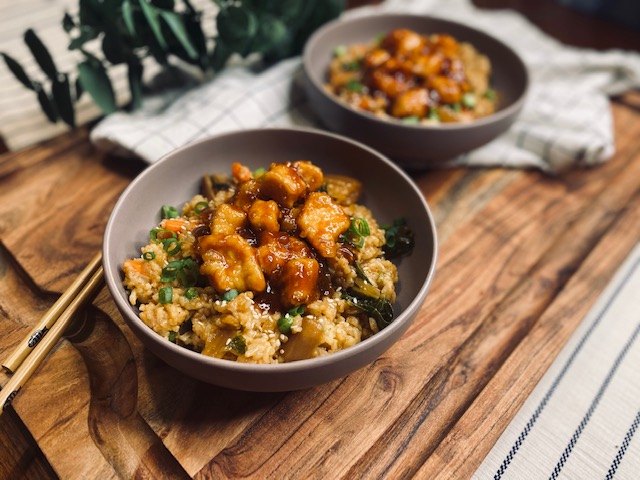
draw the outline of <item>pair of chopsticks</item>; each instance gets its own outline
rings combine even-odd
[[[101,286],[103,279],[102,257],[99,252],[90,262],[69,287],[58,299],[23,340],[18,345],[9,357],[2,363],[2,367],[12,375],[0,392],[0,415],[9,406],[22,387],[40,365],[71,323],[76,312],[85,305],[95,291]]]

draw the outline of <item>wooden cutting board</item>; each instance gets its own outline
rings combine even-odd
[[[237,392],[199,383],[178,373],[147,352],[127,327],[104,289],[14,401],[15,411],[59,477],[67,479],[124,477],[267,478],[439,477],[456,478],[471,476],[640,235],[640,112],[633,106],[640,94],[630,94],[613,106],[618,154],[606,165],[553,178],[535,172],[461,169],[413,174],[435,213],[441,246],[435,282],[416,320],[401,340],[373,364],[343,379],[305,391],[268,394]],[[0,353],[4,357],[99,248],[104,225],[116,198],[143,165],[96,153],[81,129],[39,147],[0,157]]]

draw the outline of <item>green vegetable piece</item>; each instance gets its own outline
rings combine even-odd
[[[391,259],[407,255],[411,253],[415,245],[414,235],[412,231],[408,226],[404,218],[400,218],[395,220],[391,226],[383,227],[385,231],[385,244],[382,248],[387,258]]]
[[[430,108],[428,115],[428,119],[434,121],[440,121],[440,117],[438,112],[437,109],[433,108]]]
[[[294,317],[293,317],[288,314],[287,314],[279,318],[277,324],[278,328],[281,333],[287,335],[291,334],[291,328],[293,323]]]
[[[194,287],[189,287],[185,292],[185,297],[190,300],[195,299],[197,296],[198,298],[198,292],[196,288]]]
[[[352,92],[360,93],[364,91],[364,85],[360,82],[356,80],[350,80],[345,86],[346,89]]]
[[[169,238],[162,241],[164,250],[170,255],[174,255],[181,251],[181,245],[176,238]]]
[[[182,260],[180,268],[177,273],[177,278],[180,283],[184,287],[193,287],[197,285],[200,279],[199,267],[198,263],[194,260],[189,257]]]
[[[231,289],[224,293],[222,297],[224,301],[230,301],[237,297],[239,293],[236,289]]]
[[[151,261],[155,259],[156,258],[156,254],[154,252],[148,251],[143,254],[143,259],[147,261]]]
[[[202,213],[205,209],[209,207],[209,203],[205,201],[201,201],[203,202],[198,202],[194,207],[194,211],[197,215],[198,214]]]
[[[173,343],[177,343],[176,342],[177,333],[174,331],[170,331],[168,335],[168,340]]]
[[[370,235],[370,228],[368,223],[365,219],[357,217],[352,217],[350,225],[347,231],[340,236],[340,240],[344,243],[347,243],[359,249],[363,248],[366,237]]]
[[[387,35],[386,33],[380,33],[375,37],[374,42],[376,45],[380,45],[383,41]]]
[[[394,315],[392,304],[388,300],[381,298],[372,298],[358,295],[351,291],[348,292],[344,292],[342,296],[348,303],[362,311],[374,319],[380,330],[388,326],[392,323]]]
[[[179,213],[177,209],[174,207],[170,205],[163,205],[161,208],[161,215],[162,219],[174,218],[179,217]]]
[[[266,169],[262,167],[261,167],[257,169],[253,172],[253,174],[254,178],[258,178],[265,174],[266,173]]]
[[[354,71],[358,71],[361,67],[360,61],[358,60],[353,60],[353,61],[342,63],[341,68],[345,71],[350,71],[350,72]]]
[[[169,286],[170,287],[163,287],[159,289],[159,303],[162,304],[167,304],[172,303],[173,297],[173,288]]]
[[[455,112],[459,112],[461,111],[461,107],[460,103],[455,103],[451,105],[450,104],[450,108]]]
[[[355,261],[354,266],[356,273],[357,277],[361,279],[366,283],[372,285],[372,283],[367,276],[359,262]]]
[[[243,355],[246,351],[246,341],[242,335],[237,335],[231,339],[226,348],[230,351],[239,355]]]
[[[89,93],[95,102],[105,114],[110,114],[117,110],[114,92],[111,82],[105,68],[100,62],[96,62],[92,60],[88,60],[78,64],[78,71],[80,83],[83,89]]]
[[[497,94],[495,90],[493,89],[487,89],[485,93],[484,92],[484,97],[488,99],[489,100],[493,101],[497,98]]]
[[[345,55],[346,54],[348,50],[346,46],[344,45],[338,45],[334,50],[334,56],[339,57],[341,57]]]
[[[299,305],[289,310],[287,314],[285,314],[294,317],[300,315],[302,315],[305,311],[305,306],[303,305]]]
[[[405,124],[415,125],[420,124],[420,118],[417,116],[409,116],[403,118],[402,121]]]
[[[477,105],[477,98],[475,94],[471,93],[465,93],[462,98],[462,104],[465,108],[472,109]]]
[[[43,72],[53,81],[58,77],[58,71],[52,58],[49,52],[40,39],[32,29],[28,29],[24,35],[24,40],[37,63]]]

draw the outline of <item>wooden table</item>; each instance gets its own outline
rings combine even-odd
[[[327,478],[380,477],[465,478],[473,473],[640,236],[640,93],[630,93],[613,102],[617,153],[608,164],[554,178],[527,171],[462,169],[430,172],[413,176],[435,211],[441,248],[435,283],[416,320],[404,337],[375,363],[343,379],[304,392],[257,394],[231,391],[189,380],[148,353],[124,324],[106,290],[101,291],[91,307],[19,395],[10,411],[0,419],[0,478],[41,478],[182,477]],[[137,162],[126,162],[95,152],[82,129],[24,151],[0,155],[0,354],[4,357],[99,248],[104,225],[117,196],[143,166]]]

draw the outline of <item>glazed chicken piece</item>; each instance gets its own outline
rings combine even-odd
[[[278,205],[275,201],[271,200],[267,201],[261,200],[256,200],[251,206],[248,211],[248,215],[249,221],[252,227],[259,231],[278,232],[280,228],[279,222],[281,215]]]
[[[212,286],[220,293],[233,289],[240,291],[250,290],[256,292],[264,291],[266,287],[266,281],[263,273],[257,261],[254,250],[245,238],[235,233],[229,235],[215,234],[199,237],[199,248],[203,261],[200,271],[203,275],[207,276]]]
[[[282,232],[280,233],[263,232],[260,236],[260,245],[257,249],[257,258],[260,266],[267,276],[273,276],[280,273],[283,269],[287,261],[296,258],[306,257],[311,258],[312,256],[311,250],[305,242],[299,239]]]
[[[312,258],[294,258],[285,263],[280,280],[282,287],[281,300],[284,305],[291,307],[309,303],[319,298],[318,284],[319,274],[319,265],[318,261]]]
[[[401,117],[416,116],[420,118],[426,116],[429,104],[429,96],[427,90],[423,88],[415,88],[402,93],[395,100],[392,109],[392,116]]]
[[[309,195],[297,220],[298,226],[300,229],[300,236],[304,238],[325,258],[335,258],[338,247],[337,242],[339,236],[348,229],[351,222],[340,206],[336,204],[328,194],[319,192],[314,192]]]
[[[407,55],[422,48],[425,44],[425,40],[423,36],[417,33],[407,29],[397,29],[390,32],[383,40],[381,44],[381,47],[395,54],[403,55]]]
[[[214,211],[210,225],[211,234],[230,235],[236,233],[237,230],[245,225],[247,217],[245,213],[240,208],[227,204],[222,204]]]
[[[306,183],[310,191],[314,191],[321,187],[324,182],[324,176],[322,170],[308,161],[297,161],[293,163],[293,167],[299,175]]]
[[[275,200],[280,205],[290,208],[307,193],[307,184],[294,168],[287,164],[272,164],[270,169],[258,179],[260,195],[262,198]]]
[[[457,103],[461,100],[462,93],[459,84],[453,79],[443,76],[438,76],[430,79],[430,86],[437,91],[443,101],[450,104]]]

